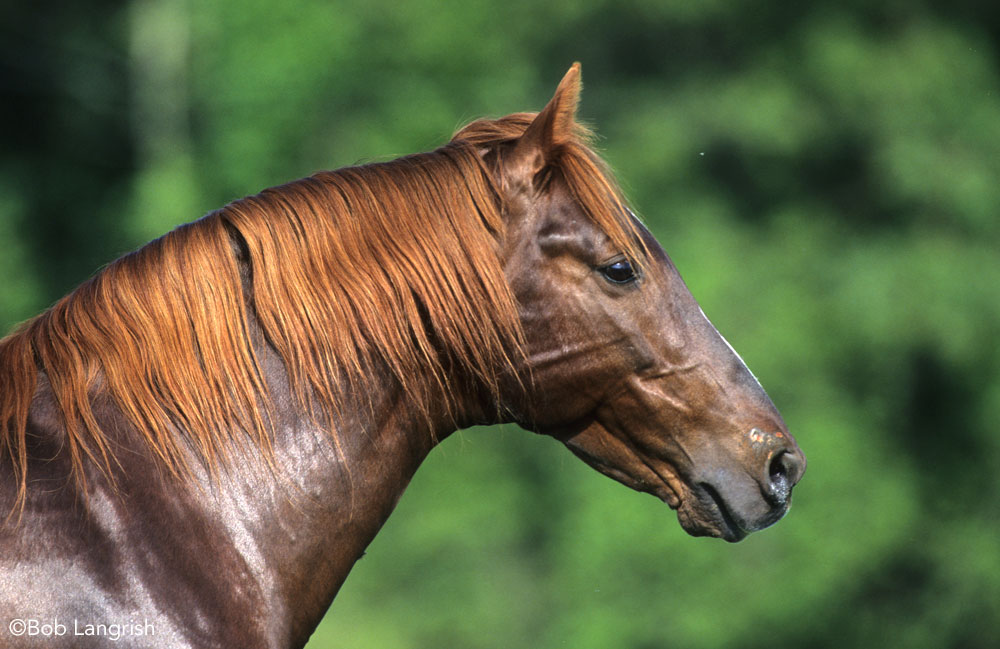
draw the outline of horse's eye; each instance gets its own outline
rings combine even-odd
[[[619,284],[624,284],[632,281],[636,279],[635,272],[631,264],[628,260],[619,260],[600,268],[601,273],[608,281]]]

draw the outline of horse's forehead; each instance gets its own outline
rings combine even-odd
[[[546,186],[544,190],[536,193],[530,201],[529,211],[533,212],[539,223],[539,228],[550,227],[574,227],[582,231],[587,230],[603,233],[597,223],[588,214],[588,208],[574,195],[567,183],[558,179],[552,179]]]

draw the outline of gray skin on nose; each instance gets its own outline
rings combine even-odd
[[[749,533],[766,528],[781,519],[789,508],[792,489],[803,475],[806,463],[804,455],[788,434],[780,431],[767,431],[752,427],[743,440],[741,456],[754,458],[748,465],[730,461],[712,462],[708,464],[714,467],[695,477],[693,493],[700,509],[721,518],[725,524],[722,537],[730,541],[738,541]]]

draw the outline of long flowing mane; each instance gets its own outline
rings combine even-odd
[[[18,477],[20,503],[25,495],[32,443],[28,432],[29,409],[43,374],[60,412],[74,477],[82,482],[87,461],[111,475],[115,452],[91,405],[100,396],[114,404],[172,474],[187,472],[189,449],[212,467],[223,458],[230,443],[249,441],[268,449],[268,396],[254,332],[259,331],[284,362],[293,392],[308,411],[324,413],[334,435],[338,399],[346,388],[364,395],[372,367],[384,368],[419,401],[422,388],[411,377],[429,375],[436,394],[449,394],[449,376],[464,375],[496,394],[501,375],[519,365],[522,339],[516,305],[504,279],[497,249],[504,230],[502,191],[496,184],[505,144],[522,135],[534,115],[522,114],[471,123],[439,150],[386,162],[325,172],[242,199],[175,230],[112,263],[62,300],[0,341],[0,451]],[[620,195],[580,128],[577,138],[563,145],[551,173],[560,175],[587,213],[623,251],[636,255],[635,226],[625,217]]]

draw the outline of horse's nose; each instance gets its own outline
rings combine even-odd
[[[768,474],[765,483],[765,494],[774,507],[783,507],[787,504],[791,494],[792,488],[801,478],[804,472],[806,464],[805,456],[799,448],[792,443],[788,448],[778,450],[772,455],[768,464]]]

